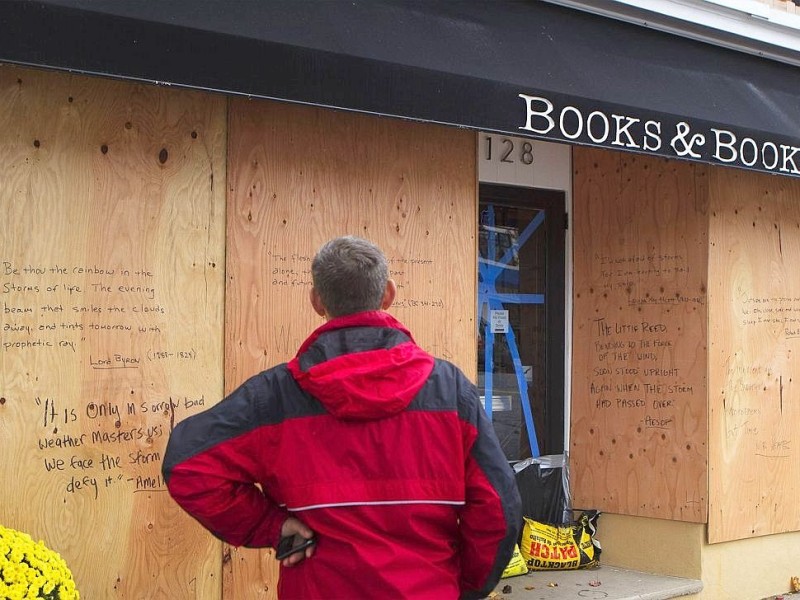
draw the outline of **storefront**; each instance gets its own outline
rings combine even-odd
[[[399,291],[395,312],[427,350],[457,363],[478,382],[510,459],[568,452],[573,505],[600,509],[604,560],[611,564],[703,580],[703,598],[754,597],[784,591],[800,529],[796,426],[800,419],[793,352],[800,321],[800,283],[791,269],[800,253],[800,91],[798,68],[545,3],[408,3],[171,3],[129,3],[54,0],[0,5],[0,119],[1,204],[9,222],[0,247],[3,302],[0,383],[4,477],[22,481],[19,495],[0,510],[0,519],[59,542],[89,596],[134,595],[147,585],[173,597],[271,597],[276,572],[268,554],[221,547],[178,511],[166,495],[158,471],[170,424],[211,404],[257,370],[290,358],[317,318],[304,307],[312,253],[327,237],[350,232],[374,239],[386,250]],[[743,554],[764,578],[756,583],[740,566]],[[125,550],[94,566],[113,540]]]

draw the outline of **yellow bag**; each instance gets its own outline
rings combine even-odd
[[[600,513],[596,511],[582,513],[576,522],[560,525],[545,524],[524,516],[523,534],[520,550],[529,570],[556,570],[579,569],[594,566],[598,563],[601,547],[599,543],[594,537],[596,530],[596,522]]]
[[[515,545],[511,560],[502,573],[501,578],[505,578],[520,575],[528,574],[528,569],[524,558],[522,557],[519,545]]]

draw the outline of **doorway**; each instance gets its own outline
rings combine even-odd
[[[564,192],[481,183],[479,189],[478,252],[478,384],[483,404],[492,421],[508,461],[515,461],[547,454],[562,454],[564,449],[565,232],[567,225]]]

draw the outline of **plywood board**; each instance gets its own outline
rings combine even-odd
[[[584,148],[574,148],[574,314],[570,461],[573,505],[616,513],[704,523],[707,511],[707,341],[706,337],[707,219],[704,168],[685,163]]]
[[[435,355],[452,360],[474,378],[476,366],[475,322],[477,181],[474,134],[465,131],[300,106],[240,100],[231,102],[229,152],[228,289],[226,309],[226,386],[229,390],[260,370],[291,358],[307,335],[323,321],[311,309],[307,296],[311,285],[310,262],[319,246],[332,237],[348,234],[369,238],[382,247],[390,262],[391,275],[398,284],[398,299],[390,312],[409,327],[417,342]],[[226,570],[226,597],[273,598],[277,575],[272,558],[266,563],[259,552],[236,551]],[[272,572],[264,571],[264,564],[272,565]]]
[[[710,241],[709,318],[710,344],[709,369],[710,427],[710,496],[709,541],[717,542],[800,529],[800,465],[796,454],[800,448],[800,405],[796,381],[800,381],[800,366],[797,361],[800,345],[800,182],[791,178],[760,175],[741,171],[717,169],[710,179]]]
[[[170,500],[160,474],[162,455],[173,423],[215,401],[222,392],[222,342],[224,276],[225,100],[207,95],[1,66],[0,71],[0,215],[0,409],[0,477],[3,481],[0,523],[42,539],[68,560],[83,598],[219,598],[221,547]]]

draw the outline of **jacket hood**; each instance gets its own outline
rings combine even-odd
[[[302,345],[287,367],[301,388],[319,400],[332,415],[344,419],[367,420],[388,417],[405,409],[425,383],[434,366],[434,358],[416,345],[409,331],[390,314],[380,311],[370,311],[332,319],[314,331]]]

